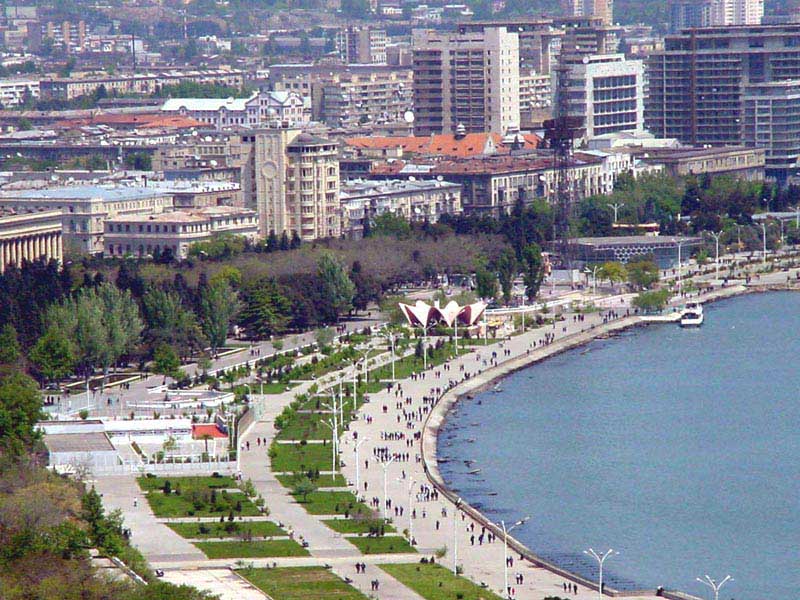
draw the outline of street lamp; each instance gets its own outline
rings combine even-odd
[[[508,534],[516,528],[522,525],[530,519],[530,516],[526,516],[516,522],[507,529],[504,521],[501,519],[501,525],[503,530],[504,544],[504,593],[507,598],[510,598],[508,580]]]
[[[336,422],[335,418],[329,421],[320,421],[324,424],[331,430],[332,434],[332,477],[335,473],[336,469],[336,462],[338,439],[338,434],[337,429]]]
[[[720,231],[718,232],[710,232],[710,235],[714,238],[716,247],[715,266],[715,270],[716,274],[715,277],[718,281],[719,277],[719,246],[720,238],[724,231]]]
[[[585,554],[594,558],[598,562],[599,568],[598,598],[602,599],[603,593],[603,567],[605,560],[611,556],[619,553],[610,549],[601,556],[596,553],[591,547],[588,551],[584,551]]]
[[[625,205],[623,204],[625,203],[607,203],[607,207],[608,206],[613,209],[614,213],[614,223],[616,224],[618,221],[618,210]]]
[[[718,600],[720,590],[726,582],[734,580],[730,575],[726,576],[722,581],[718,583],[707,575],[705,575],[705,579],[696,578],[697,581],[709,587],[713,590],[714,594],[714,600]]]
[[[356,497],[358,497],[360,490],[360,473],[359,450],[360,446],[370,438],[363,438],[355,444],[354,448],[356,468],[355,489],[356,487]]]
[[[762,229],[763,239],[763,245],[762,262],[763,266],[766,266],[767,245],[766,234],[766,223],[762,222],[760,224]]]
[[[683,240],[675,240],[678,251],[678,274],[677,281],[679,294],[682,294],[682,257],[681,252],[683,243]]]
[[[396,357],[395,350],[395,337],[393,332],[387,332],[386,336],[390,343],[391,355],[392,381],[396,380],[395,379],[395,361]]]
[[[384,489],[384,496],[382,506],[382,514],[385,522],[387,518],[386,508],[387,510],[388,490],[388,483],[387,479],[388,475],[388,469],[390,465],[395,460],[395,456],[386,461],[387,462],[380,463],[383,469]]]
[[[456,500],[453,515],[453,530],[454,542],[453,565],[453,573],[457,574],[458,546],[457,524],[458,524],[457,518],[459,512],[459,508],[461,504],[461,499],[460,497]]]
[[[412,516],[413,508],[413,489],[416,482],[412,477],[409,477],[408,488],[408,504],[409,522],[408,526],[409,536],[409,542],[412,546],[414,544],[413,527],[413,520]]]

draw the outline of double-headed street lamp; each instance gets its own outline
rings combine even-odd
[[[619,554],[611,548],[602,555],[598,555],[591,547],[588,551],[584,551],[585,554],[594,558],[598,562],[599,568],[598,594],[598,598],[602,599],[603,595],[603,569],[604,563],[610,556]]]
[[[413,512],[413,491],[416,480],[409,476],[408,487],[408,519],[409,543],[414,546],[413,525],[413,520],[412,516]]]
[[[396,457],[391,457],[387,462],[380,463],[383,469],[384,496],[382,506],[382,514],[384,522],[386,521],[387,517],[388,485],[388,469],[391,463],[393,463]]]
[[[356,487],[355,494],[358,499],[360,491],[360,470],[359,453],[359,449],[361,445],[369,440],[369,438],[363,438],[357,442],[354,447],[356,468],[355,489]]]
[[[733,581],[733,578],[729,575],[725,577],[722,581],[718,583],[707,575],[705,575],[705,579],[696,578],[697,581],[707,586],[713,590],[714,594],[714,600],[718,600],[719,596],[719,592],[725,583],[729,581]]]
[[[527,516],[519,520],[506,529],[505,521],[501,519],[501,525],[503,530],[504,546],[504,591],[505,597],[510,598],[508,580],[508,535],[509,533],[529,520],[531,516]]]

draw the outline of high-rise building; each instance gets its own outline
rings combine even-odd
[[[747,103],[752,107],[762,101],[773,111],[782,103],[792,103],[794,91],[790,85],[765,87],[768,83],[800,79],[800,24],[768,25],[689,29],[678,35],[666,36],[664,51],[653,53],[648,60],[649,92],[645,108],[645,125],[656,137],[673,137],[691,145],[739,145],[745,138],[745,132],[750,126],[750,141],[767,139],[754,133],[755,124],[747,125]],[[789,112],[781,116],[785,119],[782,125],[793,131],[795,122],[800,122],[800,114]],[[784,99],[775,102],[782,94]]]
[[[564,30],[559,59],[560,64],[581,62],[584,57],[616,53],[618,51],[621,28],[607,25],[599,17],[568,17],[554,20],[555,24]]]
[[[458,128],[468,132],[492,131],[500,134],[519,127],[520,119],[519,90],[519,39],[517,33],[509,32],[504,26],[472,32],[454,33],[426,30],[415,30],[413,34],[413,54],[415,125],[415,134],[420,135],[455,133]]]
[[[613,22],[613,0],[564,0],[564,5],[565,11],[568,15],[578,17],[589,17],[593,16],[602,19],[604,25],[611,25]]]
[[[780,180],[797,171],[800,158],[800,80],[787,80],[748,86],[744,98],[743,140],[747,145],[766,149],[766,169]]]
[[[756,25],[761,24],[764,13],[764,0],[673,0],[669,6],[671,32],[678,32],[689,27],[700,27],[738,25]]]
[[[516,32],[519,42],[520,67],[531,68],[541,75],[549,75],[552,68],[556,65],[561,49],[561,41],[564,36],[564,30],[554,24],[551,19],[534,18],[530,19],[522,18],[485,21],[472,21],[459,24],[458,29],[461,34],[482,31],[487,28],[500,27],[505,27],[508,32]]]
[[[341,220],[339,206],[339,168],[337,142],[304,133],[294,138],[287,146],[286,199],[287,229],[306,241],[322,238],[341,237]]]
[[[559,115],[581,117],[584,123],[586,139],[615,132],[642,132],[644,119],[644,72],[642,60],[627,60],[623,54],[607,54],[586,57],[582,62],[565,65],[555,73],[555,104]]]
[[[336,39],[337,47],[340,57],[345,63],[370,64],[377,63],[386,65],[387,59],[386,50],[388,37],[385,30],[367,26],[349,26],[339,31]]]

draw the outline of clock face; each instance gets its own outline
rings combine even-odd
[[[274,162],[268,161],[263,164],[261,168],[261,175],[267,179],[271,179],[275,178],[278,172],[278,169]]]

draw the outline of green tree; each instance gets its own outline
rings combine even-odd
[[[522,258],[524,269],[523,278],[525,286],[526,295],[529,302],[533,302],[538,295],[544,276],[544,262],[540,246],[534,242],[529,244],[523,249]]]
[[[249,337],[263,339],[285,331],[291,315],[291,303],[274,280],[270,278],[261,278],[244,285],[241,292],[241,300],[242,308],[237,321]]]
[[[307,502],[308,496],[317,490],[317,485],[307,477],[303,477],[293,484],[292,489],[293,496],[301,496],[304,503]]]
[[[12,372],[3,376],[0,380],[0,454],[6,454],[10,456],[21,456],[30,451],[40,435],[35,429],[36,423],[43,418],[41,397],[36,382],[29,377],[19,372]]]
[[[216,351],[220,347],[224,346],[231,323],[240,310],[237,292],[230,287],[226,281],[218,281],[203,288],[200,300],[201,320],[203,330],[210,343],[212,350]]]
[[[627,273],[624,265],[618,262],[606,262],[601,265],[597,272],[597,277],[603,280],[608,280],[613,287],[615,283],[619,283],[625,281],[627,278]]]
[[[651,260],[640,260],[627,263],[627,267],[628,281],[638,289],[647,289],[659,281],[659,267]]]
[[[143,312],[147,326],[144,335],[145,341],[149,348],[154,349],[163,344],[169,344],[178,350],[179,356],[187,357],[203,349],[207,341],[194,313],[185,308],[180,297],[177,293],[156,288],[152,288],[144,295],[142,302]]]
[[[177,353],[173,347],[166,343],[162,343],[155,349],[152,366],[153,372],[164,376],[164,383],[167,377],[175,379],[179,378],[181,374],[180,367],[181,362]]]
[[[633,305],[638,308],[646,312],[660,311],[666,306],[670,296],[669,290],[663,289],[663,290],[640,292],[633,300]]]
[[[497,278],[494,273],[483,267],[478,267],[475,272],[476,290],[478,297],[488,301],[494,300],[497,296]]]
[[[15,363],[19,360],[21,353],[20,345],[18,339],[16,330],[9,322],[0,329],[0,364],[10,364]]]
[[[411,228],[409,222],[402,217],[389,212],[386,212],[373,218],[370,225],[369,231],[371,236],[392,236],[401,239],[405,239],[409,237],[411,233]]]
[[[75,367],[76,359],[72,344],[63,331],[55,327],[50,327],[37,341],[31,349],[29,355],[31,361],[46,380],[51,382],[62,379],[72,373]]]
[[[513,290],[513,281],[517,273],[517,262],[514,252],[510,249],[506,248],[501,252],[496,265],[498,278],[503,295],[503,302],[507,305],[511,303]]]
[[[317,272],[323,297],[327,302],[331,320],[337,320],[342,313],[352,309],[352,301],[355,294],[355,287],[344,268],[331,254],[326,252],[319,259],[317,265]]]

